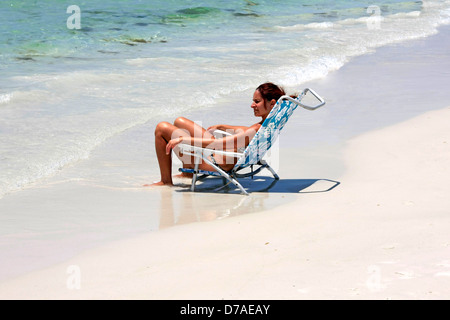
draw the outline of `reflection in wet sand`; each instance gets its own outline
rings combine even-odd
[[[189,184],[179,184],[175,192],[167,190],[161,192],[161,204],[159,228],[162,229],[177,225],[218,220],[234,216],[268,210],[291,201],[298,199],[308,193],[327,192],[338,186],[339,182],[326,179],[287,179],[275,180],[271,178],[262,177],[255,179],[243,179],[242,184],[247,190],[251,192],[249,196],[241,195],[238,190],[230,186],[224,186],[220,178],[207,179],[197,187],[196,192],[191,192]]]

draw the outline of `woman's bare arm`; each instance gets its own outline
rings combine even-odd
[[[250,128],[251,127],[243,126],[235,126],[229,125],[221,124],[219,125],[215,125],[208,128],[207,131],[211,132],[211,133],[216,130],[221,130],[232,134],[236,134],[238,130],[244,130],[244,131]]]

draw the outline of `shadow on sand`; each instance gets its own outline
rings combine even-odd
[[[276,180],[271,177],[263,177],[249,178],[239,180],[243,187],[250,193],[317,193],[330,191],[339,185],[340,182],[328,179],[284,179]],[[230,183],[226,183],[223,178],[210,177],[197,184],[196,185],[195,191],[199,193],[216,193],[239,194],[241,192]],[[178,190],[180,192],[190,192],[190,185],[182,184],[184,185],[178,185],[183,188]]]

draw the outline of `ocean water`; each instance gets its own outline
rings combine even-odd
[[[142,148],[153,149],[151,137],[156,122],[195,112],[211,119],[220,102],[253,88],[265,81],[272,81],[288,88],[296,88],[309,81],[323,78],[344,65],[353,57],[369,53],[379,47],[435,34],[439,26],[450,23],[450,0],[412,1],[327,1],[297,0],[275,1],[251,0],[195,1],[94,0],[84,1],[39,0],[30,1],[6,0],[0,2],[0,199],[64,171],[81,169],[94,153],[115,141],[121,141],[113,151],[118,158],[129,156],[130,145],[134,150],[133,159],[140,158]],[[149,168],[148,176],[157,178],[157,168]]]

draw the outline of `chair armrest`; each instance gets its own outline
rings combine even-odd
[[[180,150],[182,153],[187,153],[196,156],[202,155],[207,157],[214,154],[215,155],[220,155],[233,157],[240,158],[243,154],[244,153],[226,151],[222,150],[217,150],[206,148],[180,143],[178,146],[179,146]]]
[[[228,136],[232,135],[231,133],[221,130],[217,129],[213,131],[213,134],[216,139],[225,138],[223,137]]]
[[[283,96],[279,99],[288,100],[308,110],[312,111],[317,109],[325,105],[325,103],[324,99],[320,96],[313,90],[309,88],[307,88],[303,90],[303,91],[299,96],[299,97],[295,99],[289,96]],[[312,106],[305,104],[301,103],[302,98],[308,93],[309,92],[318,100],[318,104]]]

